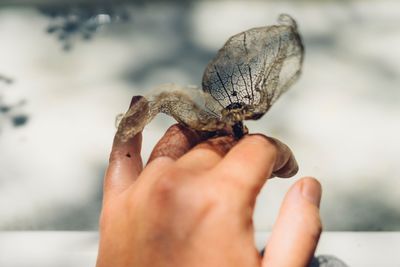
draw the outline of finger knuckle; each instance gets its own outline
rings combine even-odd
[[[221,200],[221,195],[216,192],[213,188],[207,187],[202,190],[198,190],[194,187],[185,186],[176,191],[176,195],[175,202],[179,209],[191,214],[199,220],[203,218],[218,206],[218,203],[221,203],[220,198]]]
[[[109,159],[109,163],[110,165],[120,163],[118,162],[130,161],[133,159],[131,158],[138,159],[137,155],[133,154],[128,151],[118,150],[113,150],[110,154]]]
[[[179,182],[178,181],[182,175],[182,171],[180,169],[176,168],[169,168],[171,169],[165,171],[163,175],[159,177],[158,178],[154,184],[153,190],[154,190],[153,194],[159,198],[164,199],[170,198],[171,195],[176,191],[179,186]]]
[[[320,216],[316,210],[313,215],[309,216],[299,215],[298,221],[300,221],[303,229],[308,236],[312,239],[317,241],[319,238],[323,228]]]
[[[170,211],[174,212],[178,211],[192,214],[196,216],[200,214],[206,213],[206,211],[215,206],[216,201],[216,195],[218,195],[212,187],[204,186],[203,180],[195,178],[193,174],[181,169],[173,168],[167,172],[164,176],[157,180],[154,186],[154,194],[155,198],[153,199],[157,204],[162,206]]]
[[[313,224],[314,225],[312,230],[311,231],[311,235],[314,239],[318,240],[321,233],[323,229],[323,225],[319,215],[318,215],[316,216],[315,216]]]
[[[118,150],[113,150],[110,154],[109,159],[109,163],[113,163],[118,161],[118,159],[119,159],[122,157],[122,153]]]

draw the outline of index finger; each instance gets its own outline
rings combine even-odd
[[[120,139],[116,133],[110,155],[109,162],[104,179],[103,189],[104,193],[104,198],[107,198],[111,195],[117,194],[123,191],[133,183],[139,175],[143,167],[141,155],[142,135],[141,132],[125,141]],[[143,98],[140,96],[134,96],[131,101],[130,107],[134,105]]]

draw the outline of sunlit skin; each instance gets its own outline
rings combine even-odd
[[[319,207],[321,195],[321,187],[318,181],[313,178],[303,178],[294,183],[285,196],[280,212],[266,246],[264,257],[260,256],[255,246],[252,218],[257,195],[270,176],[289,177],[295,175],[298,169],[294,156],[288,147],[279,141],[259,134],[247,135],[239,140],[229,136],[215,137],[205,141],[205,136],[179,125],[171,126],[154,148],[148,164],[143,168],[141,154],[142,133],[137,134],[126,142],[114,140],[108,168],[105,175],[103,204],[100,221],[100,241],[97,267],[150,267],[208,266],[206,267],[297,266],[307,266],[315,251],[321,230]]]

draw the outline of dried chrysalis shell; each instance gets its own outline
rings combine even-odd
[[[160,112],[167,114],[173,117],[179,122],[193,129],[203,131],[216,131],[228,127],[232,128],[236,137],[240,138],[244,133],[243,120],[258,119],[264,115],[272,105],[290,86],[300,75],[304,51],[296,23],[289,15],[280,15],[277,25],[255,28],[243,32],[231,37],[219,51],[215,58],[208,64],[204,72],[202,84],[203,90],[179,87],[175,85],[166,85],[157,93],[142,99],[130,108],[121,121],[118,128],[117,137],[125,141],[139,132]]]

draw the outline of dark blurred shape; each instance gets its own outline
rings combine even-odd
[[[398,231],[400,224],[400,211],[398,207],[390,202],[390,198],[386,198],[382,197],[388,185],[382,185],[382,187],[370,184],[371,185],[365,185],[356,191],[348,192],[342,192],[341,197],[342,201],[341,204],[336,203],[330,207],[329,212],[336,214],[344,214],[348,211],[351,211],[352,216],[341,217],[340,215],[337,219],[326,220],[325,227],[337,231]],[[322,217],[324,213],[329,211],[324,211]]]
[[[12,108],[9,106],[1,105],[0,103],[0,113],[6,113]]]
[[[314,257],[311,262],[309,266],[310,267],[349,267],[345,263],[336,257],[331,255],[319,255],[318,257]]]
[[[99,2],[101,3],[89,3],[77,5],[48,5],[39,7],[40,12],[51,19],[50,25],[47,28],[47,33],[55,35],[62,44],[64,50],[69,50],[72,48],[74,41],[80,37],[83,40],[90,40],[96,31],[102,26],[106,24],[120,22],[124,22],[129,21],[130,17],[125,5],[121,4],[105,3]]]
[[[316,257],[313,257],[310,263],[309,267],[349,267],[345,263],[336,257],[331,255],[320,255]],[[260,256],[263,257],[265,252],[265,248],[263,248],[260,252]]]
[[[22,125],[26,124],[26,123],[28,120],[28,116],[26,115],[19,115],[12,117],[12,120],[13,126],[18,127],[22,126]]]
[[[5,121],[11,121],[12,125],[15,127],[19,127],[27,123],[28,119],[28,116],[20,113],[23,111],[19,110],[26,104],[26,100],[20,100],[19,102],[15,103],[7,103],[3,96],[4,91],[0,90],[0,131],[1,129],[1,123]],[[4,84],[8,86],[14,81],[12,79],[4,76],[0,74],[0,85]],[[0,89],[3,89],[1,86]]]
[[[14,82],[13,81],[12,79],[1,74],[0,75],[0,82],[2,82],[6,84],[10,84]]]
[[[193,6],[189,3],[176,6],[174,15],[167,20],[163,21],[163,25],[157,25],[157,28],[154,27],[154,18],[137,18],[141,23],[139,27],[154,34],[157,33],[162,38],[168,38],[168,36],[174,36],[174,41],[177,45],[172,50],[167,53],[163,53],[159,56],[150,58],[142,64],[138,65],[134,63],[123,72],[121,78],[131,83],[140,88],[156,87],[153,74],[159,72],[165,72],[166,69],[179,69],[183,76],[187,77],[191,84],[201,84],[201,76],[205,67],[215,54],[216,51],[199,44],[194,37],[193,33],[193,29],[191,25],[191,14],[193,14]],[[168,83],[172,81],[167,79],[162,82]],[[183,82],[174,80],[177,84]],[[157,30],[161,28],[164,32]],[[139,8],[137,6],[132,8]]]
[[[265,252],[265,248],[263,248],[259,253],[261,257],[263,257]]]

